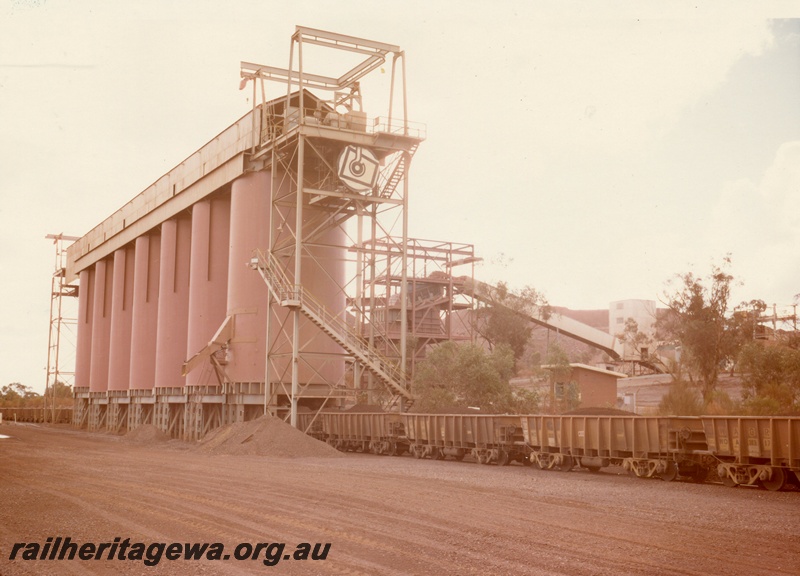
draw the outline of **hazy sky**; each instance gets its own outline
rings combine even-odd
[[[409,118],[427,125],[427,138],[415,156],[411,171],[410,226],[412,237],[472,243],[487,262],[476,271],[479,279],[537,287],[555,304],[576,308],[607,308],[609,301],[628,298],[657,299],[671,275],[692,269],[703,275],[729,251],[734,275],[743,282],[735,300],[759,298],[782,305],[791,304],[800,287],[800,26],[798,4],[773,2],[760,9],[738,2],[667,3],[619,3],[423,1],[397,2],[139,1],[135,2],[0,0],[0,268],[5,274],[1,297],[0,386],[17,380],[38,390],[44,387],[53,246],[43,237],[50,232],[81,236],[241,116],[251,107],[249,90],[238,91],[240,60],[288,67],[289,39],[297,24],[397,44],[407,52]]]

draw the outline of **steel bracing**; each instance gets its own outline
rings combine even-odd
[[[51,283],[50,315],[46,379],[43,409],[45,413],[44,419],[52,422],[56,422],[56,393],[58,385],[66,385],[70,386],[74,385],[75,340],[77,321],[75,306],[78,294],[78,286],[69,283],[66,278],[66,243],[71,243],[79,238],[60,234],[50,234],[45,237],[52,240],[55,247],[55,263]],[[48,418],[47,412],[49,408],[51,413]]]
[[[407,201],[410,162],[424,136],[424,129],[407,121],[404,55],[398,46],[298,26],[292,37],[288,70],[242,62],[241,73],[244,82],[253,81],[254,103],[257,87],[261,85],[262,101],[260,113],[253,113],[254,135],[250,161],[254,168],[268,169],[272,176],[269,245],[266,253],[255,253],[253,263],[270,288],[266,380],[270,387],[267,408],[276,415],[287,401],[292,425],[296,425],[298,403],[305,398],[320,407],[331,398],[360,390],[360,370],[364,369],[380,381],[392,397],[406,404],[412,399],[407,372],[405,321],[395,355],[382,353],[359,332],[369,312],[352,303],[361,301],[364,277],[373,274],[360,255],[370,237],[395,234],[403,247],[408,236]],[[369,118],[363,108],[362,83],[391,57],[391,78],[384,116]],[[322,47],[340,55],[356,56],[361,60],[353,66],[351,59],[339,75],[323,75],[311,70],[307,46]],[[285,100],[266,102],[264,81],[283,83],[287,87]],[[402,88],[401,116],[395,119],[393,110],[396,87]],[[402,267],[401,290],[407,290],[406,266]],[[354,376],[347,375],[340,368],[346,364],[353,367]],[[317,343],[324,338],[337,345],[332,349]]]

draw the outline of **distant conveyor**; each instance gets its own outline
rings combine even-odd
[[[517,314],[534,323],[556,331],[561,334],[601,350],[605,352],[615,360],[622,360],[624,352],[624,343],[613,336],[598,329],[557,313],[547,313],[540,307],[523,301],[511,293],[505,295],[506,300],[523,304],[514,310]],[[493,305],[499,305],[497,295],[499,290],[494,286],[465,277],[459,279],[465,293],[482,302]]]

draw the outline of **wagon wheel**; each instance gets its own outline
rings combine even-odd
[[[778,491],[782,489],[786,483],[786,474],[782,468],[773,467],[771,470],[771,479],[759,481],[761,486],[770,491]]]
[[[507,466],[509,463],[509,453],[504,450],[499,450],[498,453],[498,458],[496,464],[499,466]]]
[[[465,455],[465,451],[462,449],[458,449],[458,450],[455,456],[454,455],[455,460],[460,462],[464,459]]]
[[[532,464],[531,460],[530,459],[530,455],[525,455],[521,457],[520,461],[523,466],[531,466]]]
[[[677,478],[678,474],[678,467],[674,461],[668,461],[665,471],[659,474],[659,477],[663,480],[667,482],[673,481]]]

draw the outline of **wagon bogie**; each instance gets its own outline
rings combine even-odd
[[[530,456],[530,460],[539,470],[550,470],[569,471],[574,467],[575,461],[571,456],[557,452],[549,452],[533,451]]]
[[[639,478],[646,478],[665,477],[673,479],[677,474],[677,468],[672,461],[665,459],[633,458],[625,458],[622,464],[624,469],[628,471],[630,474]]]
[[[717,468],[717,474],[723,484],[730,487],[741,485],[751,485],[759,486],[771,491],[779,491],[786,485],[791,473],[788,469],[762,464],[739,465],[735,463],[720,462]]]

